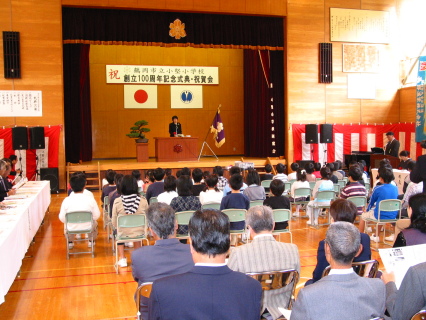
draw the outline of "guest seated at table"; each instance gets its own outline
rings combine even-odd
[[[10,159],[6,158],[3,159],[3,160],[6,164],[6,169],[2,175],[4,183],[5,183],[6,189],[11,190],[13,186],[13,185],[12,181],[14,180],[9,179],[10,173],[12,169],[12,165]]]
[[[347,200],[341,199],[337,199],[331,204],[330,209],[330,214],[334,222],[340,221],[344,221],[349,222],[353,224],[356,218],[357,214],[357,209],[354,203]],[[317,263],[312,275],[314,277],[306,282],[305,286],[312,284],[321,279],[324,270],[329,264],[326,258],[324,246],[326,241],[322,240],[319,243],[317,253]],[[366,261],[371,259],[370,239],[368,235],[364,233],[360,233],[362,249],[358,255],[354,257],[354,262]]]
[[[270,164],[266,164],[264,168],[264,169],[266,173],[261,176],[261,181],[266,180],[272,180],[273,178],[272,169],[272,165]]]
[[[325,242],[325,256],[331,267],[329,275],[321,279],[317,282],[302,289],[299,292],[291,313],[291,320],[340,320],[345,319],[349,320],[370,319],[384,316],[385,309],[386,291],[383,282],[379,279],[375,279],[357,276],[352,267],[352,261],[362,249],[360,233],[352,223],[340,221],[330,225],[327,231]]]
[[[272,209],[267,206],[254,206],[249,209],[246,215],[246,224],[253,242],[235,248],[230,255],[228,263],[229,268],[235,271],[247,273],[275,271],[289,269],[296,269],[300,274],[300,259],[298,249],[295,244],[279,242],[275,240],[272,233],[274,228],[274,218]],[[281,317],[281,313],[278,308],[287,305],[290,300],[292,291],[293,284],[290,284],[285,287],[278,290],[265,291],[263,299],[263,308],[262,312],[267,308],[268,312],[272,314],[274,320]]]
[[[93,196],[88,195],[84,193],[86,182],[85,174],[78,174],[70,176],[70,184],[73,192],[62,201],[59,217],[61,222],[66,223],[66,214],[70,212],[83,211],[92,213],[93,227],[90,234],[93,234],[93,239],[95,240],[98,233],[96,220],[100,217],[100,211],[97,203]],[[68,223],[67,228],[70,230],[80,230],[90,228],[90,223]],[[69,235],[68,239],[69,243],[68,244],[71,250],[74,246],[74,235]],[[89,240],[88,245],[90,247],[95,244]],[[64,229],[65,231],[65,224]]]
[[[109,195],[109,193],[113,191],[117,188],[114,181],[115,179],[116,172],[113,170],[109,170],[106,174],[106,176],[107,184],[103,186],[101,196],[101,200],[102,204],[104,201],[104,197]]]
[[[260,184],[260,179],[259,175],[257,171],[253,169],[249,169],[246,177],[246,181],[248,186],[243,192],[243,194],[247,196],[250,201],[259,200],[264,200],[266,197],[265,193],[265,189]]]
[[[205,179],[205,181],[207,185],[207,189],[206,190],[201,192],[199,196],[199,199],[202,205],[216,203],[220,204],[223,197],[223,193],[217,188],[218,180],[218,176],[215,174],[211,175]]]
[[[167,204],[170,205],[170,204],[173,199],[174,198],[178,197],[178,193],[176,191],[176,178],[173,176],[167,176],[164,180],[164,192],[160,194],[159,194],[157,198],[158,202],[162,202]]]
[[[15,194],[17,192],[13,189],[8,188],[6,183],[4,180],[3,176],[7,169],[7,164],[5,161],[1,160],[0,161],[0,201],[3,201],[5,197],[7,197]]]
[[[191,190],[192,190],[192,194],[195,196],[199,196],[200,192],[204,190],[206,185],[200,181],[203,179],[203,173],[201,169],[197,168],[195,168],[192,172],[193,183],[194,183]]]
[[[123,215],[144,214],[148,208],[147,200],[139,195],[137,183],[136,179],[131,175],[125,175],[122,179],[120,187],[120,196],[114,202],[112,213],[112,223],[115,229],[117,229],[118,221],[118,217]],[[124,236],[131,237],[140,235],[144,233],[143,229],[139,227],[132,228],[126,228],[121,230],[121,233],[117,233],[118,237]],[[118,266],[123,267],[127,267],[127,260],[124,254],[124,244],[118,244],[118,258],[119,256]],[[136,241],[134,245],[135,248],[139,248],[141,245],[140,241]]]
[[[285,173],[285,172],[287,168],[284,164],[280,163],[279,162],[276,166],[277,175],[274,176],[273,179],[279,179],[283,181],[283,182],[287,182],[288,181],[288,177]]]
[[[151,185],[149,186],[147,191],[146,194],[146,198],[149,203],[151,197],[157,197],[160,193],[164,192],[164,183],[163,178],[164,180],[165,173],[164,169],[160,168],[158,168],[153,171],[154,179],[155,177],[155,182]]]
[[[422,244],[426,244],[426,194],[420,193],[412,196],[409,200],[408,212],[410,224],[407,228],[403,229],[397,236],[393,247],[399,247],[415,245]]]
[[[406,150],[404,150],[400,152],[399,155],[400,160],[401,160],[398,166],[398,168],[403,170],[407,170],[407,166],[410,161],[412,161],[412,159],[408,156],[410,156],[410,152]]]

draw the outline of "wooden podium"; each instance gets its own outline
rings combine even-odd
[[[156,157],[158,162],[164,162],[187,161],[198,161],[198,137],[155,137],[155,151]]]
[[[137,162],[147,162],[149,159],[148,147],[148,143],[136,143],[136,148]]]

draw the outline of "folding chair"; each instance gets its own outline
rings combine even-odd
[[[335,192],[333,191],[319,191],[316,196],[317,201],[318,200],[326,200],[323,202],[314,202],[314,205],[312,205],[314,211],[316,209],[322,210],[320,209],[329,209],[331,204],[330,203],[334,198],[335,200]],[[330,225],[331,221],[330,220],[330,215],[328,212],[328,222],[316,225],[312,225],[312,226],[317,228],[318,227],[326,225]],[[312,217],[310,217],[312,222],[316,220]],[[331,201],[328,203],[324,202],[326,201]]]
[[[297,284],[299,280],[299,274],[297,270],[293,269],[286,269],[288,270],[272,271],[268,272],[248,273],[245,274],[249,276],[260,282],[264,293],[264,295],[274,290],[278,290],[290,286],[291,292],[289,301],[282,307],[287,309],[291,309],[292,305],[292,298],[294,294]]]
[[[220,210],[220,203],[209,203],[211,204],[206,204],[202,205],[202,210],[207,209],[211,209]]]
[[[413,316],[411,319],[412,320],[425,320],[426,318],[426,310],[422,310],[420,311],[414,315]]]
[[[252,200],[254,201],[250,201],[250,208],[256,206],[263,205],[263,201],[265,200]]]
[[[333,185],[334,187],[335,196],[338,197],[340,194],[340,188],[339,184],[335,184]]]
[[[284,191],[283,195],[288,196],[289,196],[291,188],[291,183],[289,182],[284,182]]]
[[[92,216],[92,212],[78,211],[80,212],[72,212],[66,213],[65,218],[65,233],[67,253],[67,258],[68,260],[70,255],[78,254],[91,253],[94,258],[94,239],[93,235],[94,223]],[[79,234],[89,234],[89,239],[74,239],[74,241],[85,241],[90,240],[92,244],[91,251],[85,251],[73,252],[71,253],[68,245],[69,241],[69,235],[76,235]],[[83,229],[73,230],[68,229],[68,223],[77,224],[88,224],[89,226]]]
[[[366,182],[368,183],[365,183],[366,192],[367,192],[366,196],[369,196],[371,189],[370,191],[371,186],[370,188],[370,182]]]
[[[270,185],[272,181],[273,180],[264,180],[262,181],[261,182],[261,186],[264,187],[266,195],[267,194],[268,194],[270,190]]]
[[[353,202],[357,207],[358,208],[362,207],[363,208],[362,211],[365,211],[365,209],[367,206],[367,197],[365,196],[355,196],[351,197],[348,197],[346,200]],[[356,224],[357,223],[360,221],[356,220]],[[360,214],[359,217],[361,217]]]
[[[140,302],[142,297],[148,298],[149,300],[152,289],[152,286],[153,282],[145,282],[147,283],[142,283],[137,289],[135,293],[137,313],[137,318],[138,320],[142,320],[141,316],[140,307]]]
[[[379,225],[384,226],[383,230],[383,243],[386,245],[391,246],[394,244],[389,242],[389,243],[385,241],[386,235],[386,229],[385,225],[389,223],[396,223],[401,217],[402,200],[391,199],[387,199],[389,200],[384,200],[380,201],[378,211],[378,219],[365,219],[365,229],[367,229],[369,223],[376,225],[375,234],[376,237],[379,236]],[[392,212],[394,211],[398,211],[395,219],[380,219],[381,212]],[[372,250],[378,251],[378,241],[376,244],[376,248],[372,248]]]
[[[352,269],[353,267],[355,273],[362,277],[371,278],[375,278],[377,274],[379,267],[379,262],[376,260],[365,260],[367,261],[357,262],[352,262]],[[332,267],[328,266],[323,270],[322,277],[324,277],[328,275]]]
[[[341,190],[342,189],[346,186],[346,181],[344,180],[338,180],[338,184]]]
[[[311,189],[309,188],[298,188],[294,190],[294,197],[292,202],[291,200],[291,209],[293,206],[300,205],[306,205],[310,202],[306,198],[311,196]],[[306,200],[297,201],[296,200],[297,198],[301,198],[299,197],[305,197],[305,199]],[[308,215],[304,214],[306,215],[302,217],[306,217]]]
[[[196,210],[191,210],[193,211],[186,211],[176,212],[176,217],[177,223],[179,227],[176,236],[176,238],[181,239],[188,239],[190,238],[187,229],[188,231],[188,226],[190,218],[192,217],[195,211]],[[185,228],[187,232],[182,232]]]
[[[240,234],[242,238],[242,235],[246,233],[245,226],[245,220],[246,210],[244,209],[225,209],[221,211],[228,216],[231,223],[237,223],[239,222],[244,223],[244,227],[242,229],[238,229],[230,230],[231,236],[232,237],[236,237],[237,239]]]
[[[109,244],[110,240],[110,236],[112,240],[114,237],[113,233],[114,229],[111,218],[110,219],[111,210],[109,198],[110,197],[106,196],[104,198],[103,208],[103,212],[104,230],[106,227],[107,233],[107,241]],[[115,248],[113,242],[112,244],[112,249],[114,253]]]
[[[147,237],[148,232],[147,227],[146,218],[144,214],[130,214],[128,215],[121,215],[117,217],[117,234],[115,240],[115,266],[116,272],[118,275],[118,244],[121,243],[143,241],[144,239],[149,246],[149,241]],[[138,236],[131,237],[124,235],[118,235],[127,228],[141,228],[141,232]]]
[[[274,229],[273,231],[273,235],[290,234],[291,242],[292,244],[292,233],[291,233],[289,221],[291,216],[291,211],[288,209],[274,209],[273,211],[273,215],[275,223],[285,222],[289,223],[287,229]]]
[[[316,181],[311,182],[313,181],[309,182],[310,189],[313,190],[314,186],[315,188]]]

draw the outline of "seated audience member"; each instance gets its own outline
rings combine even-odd
[[[317,225],[318,221],[319,211],[318,204],[325,205],[329,204],[330,200],[316,199],[317,193],[320,191],[334,191],[334,187],[333,183],[330,179],[331,175],[331,171],[329,167],[321,167],[321,173],[322,179],[317,181],[314,187],[312,192],[313,196],[311,200],[306,207],[306,212],[309,218],[307,222],[308,225],[312,224]]]
[[[346,174],[344,170],[341,168],[343,168],[343,164],[342,161],[338,160],[336,160],[335,163],[337,164],[338,168],[337,167],[337,172],[341,173],[342,177],[342,180],[346,175]]]
[[[207,186],[206,190],[201,192],[199,196],[199,198],[201,205],[216,203],[220,204],[223,197],[223,193],[217,188],[218,180],[218,176],[215,174],[213,174],[208,177],[205,180]]]
[[[417,183],[423,182],[423,192],[426,193],[426,155],[422,155],[417,158],[416,166],[415,164],[414,168],[410,174],[410,181]],[[426,149],[426,140],[423,140],[420,144],[423,149]]]
[[[208,209],[195,212],[189,223],[189,232],[191,240],[191,251],[195,265],[189,272],[159,279],[154,281],[149,302],[149,320],[190,319],[214,319],[233,320],[237,319],[252,320],[259,320],[260,314],[262,291],[260,283],[242,273],[233,271],[227,266],[225,261],[230,245],[230,230],[228,216],[216,210]]]
[[[315,175],[317,179],[320,179],[321,177],[321,172],[320,174],[321,167],[322,167],[320,163],[314,163],[314,170],[313,174]]]
[[[358,276],[352,268],[352,262],[355,256],[362,250],[360,233],[354,225],[348,222],[335,222],[328,228],[325,241],[325,256],[331,267],[330,274],[313,284],[301,289],[299,292],[291,313],[291,320],[343,320],[341,319],[349,320],[370,319],[384,316],[386,295],[384,283],[379,279],[373,279]]]
[[[141,174],[139,170],[133,170],[132,173],[132,175],[137,181],[139,194],[143,189],[144,182],[141,179]]]
[[[115,198],[116,200],[119,196],[120,198],[120,190],[121,182],[124,176],[123,174],[117,173],[115,176],[114,182],[116,186],[116,189],[109,193],[108,195],[110,203],[110,219],[112,216],[112,212],[114,204]]]
[[[86,186],[87,184],[87,182],[85,173],[81,171],[76,171],[78,172],[74,172],[71,176],[76,175],[82,175],[84,178],[86,182]],[[89,190],[85,188],[83,191],[84,194],[90,196],[94,198],[94,197],[93,193]],[[68,191],[68,195],[71,195],[73,192],[71,186],[70,189]]]
[[[211,172],[207,170],[206,170],[204,171],[203,172],[203,178],[201,182],[205,184],[205,180],[211,175]]]
[[[155,181],[154,175],[153,174],[153,170],[149,170],[145,171],[145,176],[143,188],[143,191],[146,195],[149,186],[153,184]]]
[[[92,213],[93,225],[92,232],[94,241],[96,238],[98,233],[97,228],[97,220],[100,216],[100,211],[97,203],[93,196],[84,194],[86,183],[85,175],[79,174],[70,177],[70,184],[73,191],[70,195],[63,200],[59,215],[60,222],[66,223],[66,214],[70,212],[83,211],[90,212]],[[90,223],[68,223],[67,228],[70,230],[78,230],[90,228]],[[69,235],[68,239],[69,241],[68,245],[71,250],[75,246],[73,242],[75,235]],[[91,247],[92,245],[90,240],[87,246]],[[65,231],[65,224],[64,229]]]
[[[186,175],[190,177],[191,177],[191,170],[187,167],[185,167],[181,169],[181,175]]]
[[[410,245],[426,244],[426,194],[420,193],[413,196],[409,200],[408,213],[410,217],[410,225],[406,228],[401,231],[397,236],[393,247],[412,246]],[[400,219],[403,220],[409,220],[407,219]]]
[[[194,265],[189,245],[180,243],[176,236],[176,229],[177,227],[174,210],[168,205],[159,202],[151,204],[146,213],[149,230],[155,241],[155,245],[145,246],[133,251],[132,256],[132,271],[135,281],[137,281],[139,286],[143,283],[150,282],[167,276],[184,273],[190,271]],[[141,296],[141,303],[140,308],[142,319],[148,319],[148,299]],[[165,178],[165,183],[170,176]]]
[[[337,176],[336,176],[333,174],[335,170],[335,168],[334,163],[328,163],[327,162],[326,167],[330,169],[330,176],[329,180],[331,180],[333,184],[338,184],[338,180]]]
[[[362,174],[362,178],[364,182],[364,185],[369,182],[368,179],[369,179],[369,175],[367,171],[366,170],[367,166],[365,161],[364,160],[360,160],[358,163],[358,164],[360,168],[363,173]]]
[[[311,182],[316,182],[316,176],[313,174],[314,170],[314,164],[312,163],[307,163],[304,168],[306,172],[306,181]]]
[[[167,176],[171,176],[172,174],[172,169],[168,168],[166,168],[165,170],[165,174],[166,178]]]
[[[276,179],[271,182],[270,188],[272,195],[264,200],[263,205],[271,207],[273,209],[290,209],[290,202],[288,198],[282,195],[284,191],[284,184],[280,179]],[[288,228],[288,222],[280,222],[275,224],[275,229],[280,230]]]
[[[1,161],[4,161],[6,165],[3,173],[2,175],[0,171],[0,174],[3,179],[3,182],[6,188],[6,190],[15,190],[11,188],[13,188],[13,185],[12,180],[9,179],[10,173],[12,169],[12,167],[10,159],[6,158],[5,158]],[[1,185],[1,181],[0,183]]]
[[[157,198],[158,202],[162,202],[168,204],[169,206],[172,200],[172,199],[178,197],[178,193],[176,191],[176,178],[173,176],[166,176],[164,180],[164,192],[160,194],[159,194]]]
[[[412,161],[413,160],[409,157],[411,152],[404,150],[400,152],[399,155],[400,160],[401,160],[398,166],[398,168],[403,170],[407,170],[407,166],[410,161]]]
[[[407,175],[404,180],[403,189],[403,193],[405,194],[407,190],[408,186],[411,182],[410,177],[410,175]],[[407,170],[411,173],[413,170],[416,164],[416,161],[411,160],[407,165]]]
[[[109,195],[109,193],[117,189],[114,181],[115,179],[116,172],[113,170],[108,170],[105,178],[107,180],[107,184],[102,187],[101,200],[102,204],[104,202],[104,198]]]
[[[364,178],[364,172],[362,172],[362,164],[355,161],[349,165],[349,169],[350,171],[352,167],[357,167],[361,172],[360,179],[355,181],[359,182],[358,183],[365,187],[366,180],[368,182],[367,178]],[[347,183],[346,181],[346,186],[347,186],[352,182],[348,179]]]
[[[227,209],[243,209],[248,210],[250,206],[250,200],[245,195],[240,192],[243,182],[243,177],[239,174],[235,174],[231,176],[229,183],[232,189],[231,193],[224,197],[222,199],[220,207],[220,210]],[[243,222],[231,222],[231,230],[239,230],[244,229],[245,223]]]
[[[265,193],[265,189],[260,184],[260,177],[257,171],[253,169],[249,169],[246,177],[246,181],[248,186],[245,190],[244,188],[243,194],[247,196],[250,201],[259,200],[264,200],[266,197]]]
[[[394,274],[384,272],[382,275],[382,279],[386,285],[386,291],[387,295],[386,304],[387,311],[391,317],[392,320],[406,320],[410,319],[418,312],[425,309],[426,301],[426,262],[422,262],[409,268],[403,279],[399,289],[396,288]]]
[[[371,196],[369,204],[366,211],[362,213],[361,219],[359,225],[360,230],[363,231],[365,227],[365,219],[378,219],[379,213],[379,205],[382,200],[397,199],[398,195],[398,188],[390,183],[395,179],[393,174],[392,169],[386,166],[384,166],[378,169],[379,179],[381,184],[375,187]],[[384,211],[380,213],[380,219],[394,219],[397,217],[398,211]],[[376,229],[376,233],[370,237],[372,241],[379,242],[378,231]]]
[[[206,185],[204,183],[200,183],[203,178],[203,173],[201,169],[197,168],[195,168],[192,172],[192,176],[194,183],[192,187],[192,194],[195,196],[199,196],[200,192],[204,190]]]
[[[309,183],[306,179],[306,170],[299,169],[298,168],[296,178],[297,176],[297,181],[293,182],[291,186],[290,195],[290,199],[289,199],[291,202],[296,201],[306,201],[307,197],[299,197],[295,198],[295,191],[296,189],[305,188],[310,188],[310,184]],[[299,216],[300,205],[298,205],[297,204],[295,213],[292,215],[296,217]]]
[[[107,175],[108,175],[110,171],[114,171],[111,169],[107,169],[105,172],[105,176],[102,180],[102,188],[109,183],[107,179]]]
[[[293,162],[290,166],[290,167],[292,171],[288,176],[288,180],[296,180],[297,178],[296,176],[297,172],[298,168],[299,170],[299,164],[295,162]]]
[[[144,214],[148,208],[148,204],[145,198],[141,197],[138,192],[137,180],[131,175],[125,175],[122,179],[120,187],[120,197],[115,199],[112,211],[112,223],[116,231],[118,223],[118,217],[123,215]],[[121,233],[117,233],[118,237],[125,236],[132,237],[144,234],[144,230],[138,226],[133,228],[126,228],[121,230]],[[127,267],[127,260],[124,253],[124,243],[118,245],[118,266],[123,267]],[[141,244],[140,240],[133,243],[135,248],[139,248]]]
[[[349,184],[344,187],[340,192],[340,198],[345,199],[356,196],[366,196],[367,194],[366,188],[358,181],[363,179],[362,178],[362,172],[358,165],[355,165],[350,167],[348,174],[349,178]],[[363,207],[358,207],[358,215],[361,215],[364,209]]]
[[[334,222],[343,221],[348,222],[353,224],[356,218],[357,212],[355,205],[351,202],[347,200],[341,199],[337,199],[331,204],[330,209],[330,214]],[[324,270],[329,264],[326,258],[324,242],[326,241],[322,240],[319,243],[317,253],[317,263],[315,268],[313,272],[313,278],[309,280],[305,283],[305,286],[309,285],[316,282],[321,279]],[[359,262],[369,260],[371,259],[370,239],[368,235],[364,233],[360,233],[362,250],[359,254],[354,257],[354,262]]]
[[[288,181],[288,177],[285,173],[286,169],[286,166],[284,164],[280,163],[279,162],[276,166],[277,175],[274,176],[273,179],[279,179],[283,181],[283,182],[287,182]]]
[[[334,167],[332,171],[332,174],[337,177],[338,180],[343,180],[344,175],[343,177],[342,173],[339,172],[339,164],[337,161],[333,162],[333,167]]]
[[[223,170],[221,166],[215,166],[213,169],[213,174],[215,174],[218,176],[218,180],[217,187],[220,191],[223,191],[227,184],[228,184],[228,180],[224,177],[223,176]]]
[[[187,175],[182,175],[177,179],[176,183],[178,196],[172,199],[170,205],[176,212],[197,210],[201,209],[201,204],[199,198],[195,196],[193,196],[191,191],[192,187],[192,179]]]
[[[164,181],[163,181],[165,174],[164,169],[160,168],[158,168],[153,171],[154,179],[155,177],[155,182],[151,185],[149,186],[147,191],[146,194],[146,198],[149,203],[150,198],[153,197],[157,197],[160,193],[164,192]]]
[[[261,176],[261,181],[268,180],[272,180],[273,178],[272,169],[272,165],[270,164],[266,164],[264,168],[264,169],[266,173]]]
[[[234,166],[229,169],[230,176],[237,174],[241,175],[241,170],[238,166]],[[223,195],[224,197],[229,194],[231,193],[231,187],[229,181],[228,184],[224,187],[223,191]],[[243,184],[241,188],[240,189],[241,194],[247,186],[247,184],[243,182]]]
[[[288,243],[279,242],[275,240],[272,234],[274,227],[274,221],[272,209],[267,206],[254,206],[249,209],[246,216],[246,224],[249,230],[252,242],[235,248],[231,253],[227,264],[230,269],[244,273],[255,272],[263,272],[290,269],[296,269],[300,274],[300,259],[298,249],[296,245]],[[280,317],[281,313],[277,308],[287,305],[291,297],[291,291],[292,283],[287,288],[271,291],[265,291],[263,301],[263,308],[262,313],[266,307],[275,320]]]

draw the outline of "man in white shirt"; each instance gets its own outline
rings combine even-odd
[[[327,261],[330,263],[331,269],[330,274],[317,282],[300,290],[297,299],[294,304],[291,315],[291,320],[297,320],[301,319],[306,320],[312,319],[319,320],[339,320],[343,319],[348,320],[371,319],[384,316],[385,309],[386,293],[384,283],[379,279],[364,278],[357,275],[352,268],[352,262],[355,256],[360,253],[362,249],[360,233],[358,229],[352,224],[348,222],[334,222],[328,229],[325,241],[325,252]]]
[[[97,220],[100,216],[100,211],[97,203],[93,196],[84,193],[85,188],[86,184],[86,179],[84,175],[80,174],[81,175],[75,175],[70,178],[70,184],[73,191],[68,197],[63,200],[60,211],[59,218],[61,222],[66,223],[66,213],[78,211],[85,211],[92,212],[93,226],[91,234],[93,234],[93,239],[96,239],[97,235]],[[79,230],[87,228],[90,228],[90,223],[69,223],[67,227],[70,230]],[[74,240],[74,235],[70,235],[68,239],[69,239],[69,248],[72,249],[74,245],[72,241]],[[91,247],[92,245],[91,241],[89,241],[88,246]],[[65,230],[65,224],[64,227]]]

